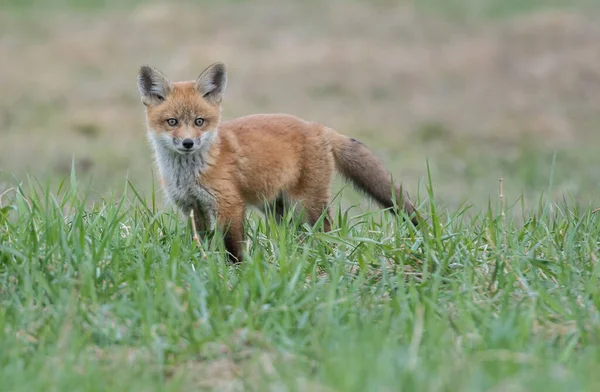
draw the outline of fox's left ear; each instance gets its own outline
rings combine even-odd
[[[222,100],[227,83],[227,77],[224,63],[214,63],[202,72],[196,82],[196,87],[200,94],[209,102],[215,104],[219,104]]]

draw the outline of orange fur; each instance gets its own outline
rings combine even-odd
[[[309,223],[314,225],[325,211],[324,230],[331,230],[331,216],[328,210],[330,199],[330,186],[335,169],[386,208],[401,205],[416,224],[416,211],[402,188],[395,188],[397,199],[392,201],[393,184],[390,175],[376,158],[362,143],[342,135],[322,125],[283,114],[266,114],[252,115],[228,121],[220,121],[220,104],[226,81],[224,66],[218,63],[204,71],[197,81],[171,83],[157,70],[143,66],[137,81],[145,104],[149,131],[154,144],[158,164],[166,193],[185,214],[194,211],[196,229],[200,232],[206,231],[212,223],[225,234],[225,243],[231,258],[238,261],[242,259],[243,219],[247,206],[263,207],[267,203],[274,203],[276,216],[280,218],[286,206],[296,202],[301,206]],[[197,150],[181,153],[180,141],[193,140]],[[177,126],[168,125],[168,119],[177,119]],[[204,120],[200,126],[194,122],[199,118]]]

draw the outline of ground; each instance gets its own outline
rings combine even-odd
[[[600,180],[600,45],[599,3],[591,0],[278,1],[234,1],[0,0],[0,355],[0,378],[9,390],[188,390],[192,389],[361,391],[368,390],[596,390],[598,386],[598,215]],[[153,166],[135,79],[140,64],[150,63],[175,79],[194,79],[210,62],[223,61],[230,72],[223,113],[225,119],[258,112],[285,112],[324,123],[369,145],[402,181],[429,218],[428,227],[413,229],[372,209],[345,209],[360,200],[351,190],[344,190],[332,235],[308,228],[297,231],[253,215],[248,222],[249,262],[236,268],[223,264],[218,241],[205,243],[205,252],[189,244],[189,229],[153,189]]]

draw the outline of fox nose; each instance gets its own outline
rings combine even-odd
[[[194,141],[193,140],[188,138],[189,139],[184,139],[182,142],[183,147],[187,149],[191,149],[193,147],[194,143]]]

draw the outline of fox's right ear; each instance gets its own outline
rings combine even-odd
[[[163,102],[172,89],[171,82],[166,77],[166,76],[156,69],[147,65],[144,65],[140,67],[137,80],[138,88],[142,101],[146,105],[157,105]]]

